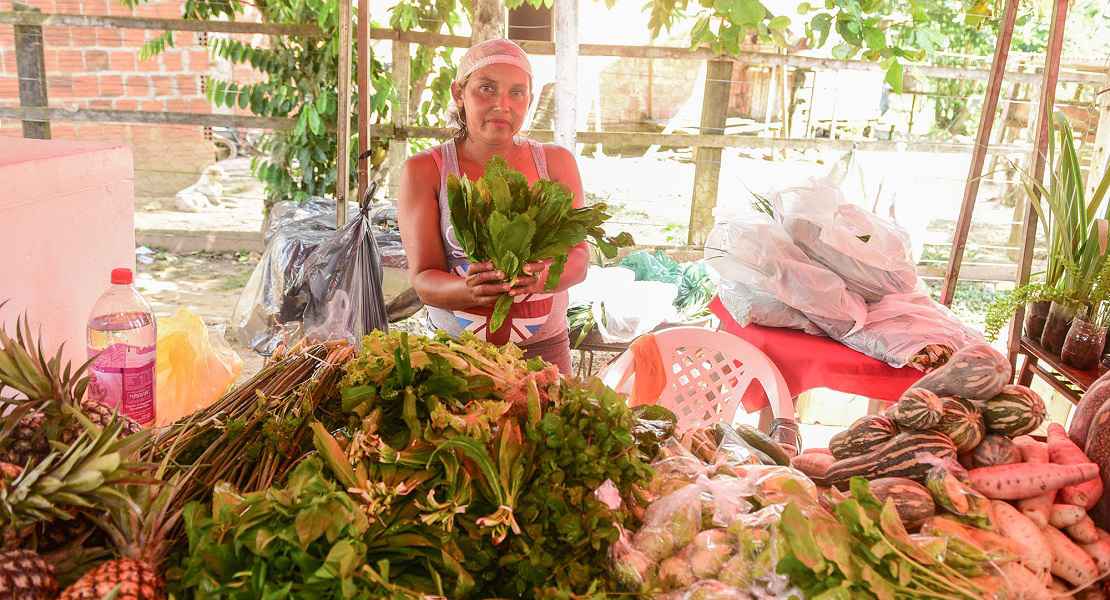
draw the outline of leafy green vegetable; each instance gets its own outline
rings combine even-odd
[[[450,218],[458,239],[469,258],[476,262],[490,261],[510,282],[521,276],[526,263],[544,260],[552,260],[546,285],[549,291],[557,286],[571,249],[589,238],[609,258],[615,257],[619,247],[634,245],[632,237],[625,232],[610,238],[601,227],[610,217],[604,202],[583,208],[573,208],[573,193],[560,183],[541,179],[530,188],[523,174],[514,170],[500,157],[495,156],[487,163],[484,174],[477,181],[451,176],[447,179]],[[504,295],[497,300],[490,322],[491,332],[500,329],[512,305],[512,297]]]

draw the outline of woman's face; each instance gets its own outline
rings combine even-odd
[[[508,141],[521,130],[531,99],[529,77],[525,72],[511,65],[501,64],[492,64],[475,71],[462,86],[455,84],[452,89],[456,104],[464,109],[468,136],[490,144],[499,145]]]

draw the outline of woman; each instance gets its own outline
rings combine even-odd
[[[517,343],[528,357],[539,357],[557,366],[565,375],[570,373],[570,351],[566,317],[567,289],[585,279],[589,256],[585,242],[572,250],[554,293],[546,292],[549,263],[539,262],[525,265],[525,274],[511,284],[488,263],[470,264],[455,236],[449,217],[446,188],[448,174],[478,180],[491,157],[500,156],[533,183],[541,178],[560,182],[574,193],[574,207],[582,207],[583,197],[580,175],[573,154],[561,147],[517,137],[532,100],[532,69],[525,51],[510,40],[494,39],[471,47],[460,62],[457,79],[451,86],[459,132],[451,141],[406,160],[401,178],[398,219],[413,288],[427,307],[432,326],[455,336],[467,331],[495,344]],[[515,301],[503,327],[489,332],[488,321],[495,303],[501,294],[510,294]]]

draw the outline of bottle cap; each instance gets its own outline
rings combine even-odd
[[[111,271],[111,284],[129,285],[133,283],[133,274],[131,270],[127,268],[116,268]]]

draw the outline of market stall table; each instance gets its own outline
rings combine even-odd
[[[1074,404],[1078,404],[1084,392],[1102,375],[1109,370],[1101,365],[1093,369],[1085,371],[1073,368],[1064,364],[1060,357],[1049,352],[1036,341],[1022,335],[1020,352],[1025,358],[1017,379],[1019,385],[1030,386],[1034,375],[1038,376],[1045,380],[1053,389],[1067,398]]]
[[[720,330],[729,332],[753,344],[771,358],[782,374],[791,392],[796,396],[811,389],[827,388],[892,403],[924,374],[912,367],[896,368],[851,349],[829,338],[816,336],[794,330],[756,325],[740,326],[718,298],[714,298],[709,308],[720,320]],[[742,400],[746,411],[753,412],[767,406],[767,400],[761,388],[753,385]]]

